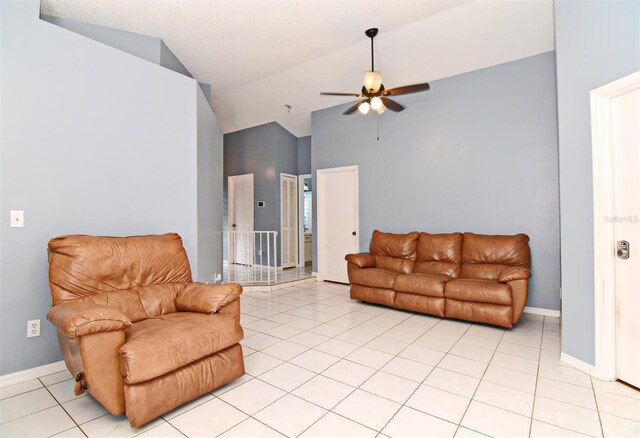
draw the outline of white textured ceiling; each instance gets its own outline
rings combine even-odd
[[[225,133],[276,120],[297,136],[310,134],[310,111],[345,103],[350,99],[320,96],[319,91],[357,91],[361,85],[362,75],[370,66],[369,42],[363,31],[371,26],[381,28],[376,41],[376,69],[381,71],[386,88],[420,82],[429,81],[552,50],[554,46],[552,0],[396,1],[281,1],[105,0],[42,0],[42,13],[144,34],[161,38],[199,82],[212,84],[212,106]],[[290,113],[284,104],[292,105]]]

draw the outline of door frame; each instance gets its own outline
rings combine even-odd
[[[280,174],[280,229],[280,267],[284,269],[284,246],[283,242],[284,238],[283,225],[283,204],[282,182],[284,177],[291,177],[295,182],[295,187],[294,191],[296,195],[294,198],[295,204],[293,208],[297,214],[294,215],[295,219],[295,225],[296,231],[299,231],[298,214],[298,177],[299,176],[282,172]],[[289,267],[296,267],[299,255],[298,246],[298,232],[296,232],[293,244],[294,248],[294,262],[293,266],[286,266]]]
[[[616,311],[614,255],[615,241],[615,221],[610,219],[614,216],[613,191],[613,179],[614,173],[612,133],[612,99],[640,86],[640,71],[632,74],[590,91],[592,138],[593,204],[594,232],[594,278],[595,312],[595,378],[611,381],[616,379]]]
[[[324,217],[328,200],[324,189],[324,185],[327,177],[333,173],[348,172],[353,172],[355,176],[355,188],[356,198],[358,201],[358,205],[355,210],[355,217],[356,221],[355,228],[358,243],[359,241],[360,233],[359,226],[359,182],[358,165],[321,169],[316,170],[316,203],[317,211],[315,229],[316,227],[317,249],[317,281],[323,281],[325,272],[324,263],[324,248],[326,243],[325,228],[325,221]]]
[[[248,174],[232,175],[227,177],[227,199],[228,203],[227,220],[227,231],[234,231],[231,226],[232,222],[231,215],[235,208],[235,182],[239,180],[246,179],[251,180],[251,231],[254,231],[255,227],[254,195],[255,189],[254,180],[254,176],[253,172]],[[230,239],[228,239],[227,246],[227,263],[231,264],[235,263],[235,249],[231,244]],[[253,265],[255,261],[255,255],[253,255],[251,260]]]
[[[304,180],[307,179],[312,178],[312,174],[305,174],[301,175],[298,175],[298,249],[299,247],[298,255],[298,267],[304,267],[306,264],[305,260],[306,256],[305,249],[304,217]],[[313,197],[313,190],[312,195]]]

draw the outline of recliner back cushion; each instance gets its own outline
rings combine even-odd
[[[187,283],[192,281],[189,263],[179,235],[171,233],[162,235],[125,237],[103,237],[79,235],[62,236],[49,241],[49,280],[51,288],[53,305],[66,301],[106,292],[120,291],[167,283]]]
[[[452,278],[458,278],[460,271],[462,260],[462,233],[438,234],[420,233],[417,245],[417,258],[413,272],[418,273],[429,274],[446,275]]]
[[[418,232],[413,232],[405,234],[384,233],[377,230],[374,230],[370,244],[370,253],[376,257],[376,268],[391,270],[397,272],[408,273],[412,272],[416,255],[416,249],[418,238]]]
[[[531,264],[529,243],[529,237],[525,234],[519,234],[511,236],[501,235],[482,235],[471,233],[464,233],[462,249],[462,266],[459,278],[471,278],[496,280],[502,270],[514,266],[530,268]]]

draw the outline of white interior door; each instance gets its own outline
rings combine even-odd
[[[345,255],[359,252],[359,227],[358,166],[353,166],[346,167],[317,170],[317,199],[318,275],[321,280],[348,283],[348,279]]]
[[[280,179],[281,195],[281,264],[283,268],[295,267],[297,260],[298,237],[297,228],[297,176],[281,173]]]
[[[245,233],[254,231],[254,181],[253,174],[243,174],[245,175],[228,176],[228,230],[237,232],[229,234],[228,251],[228,257],[229,263],[248,265],[253,265],[254,261],[254,238],[252,233]]]
[[[311,249],[309,248],[311,239],[308,235],[312,231],[305,229],[304,215],[305,201],[305,179],[311,179],[312,174],[298,175],[298,256],[298,267],[304,267],[307,261],[311,261]]]
[[[640,88],[635,88],[612,99],[612,136],[614,176],[614,232],[616,244],[615,278],[616,312],[616,377],[636,387],[640,387],[640,321],[637,314],[640,309],[640,143]],[[625,258],[625,246],[628,246],[628,253]]]

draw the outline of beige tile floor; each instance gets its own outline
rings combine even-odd
[[[242,297],[246,376],[167,414],[141,429],[131,429],[125,417],[113,417],[88,395],[73,397],[73,382],[66,371],[1,389],[0,437],[127,437],[131,436],[154,437],[280,437],[439,437],[520,436],[543,437],[640,437],[640,393],[617,383],[599,381],[559,361],[559,319],[525,314],[515,329],[508,330],[420,315],[349,300],[347,286],[312,282],[265,292],[249,289]]]
[[[265,267],[256,265],[252,266],[237,265],[233,264],[230,265],[225,262],[223,266],[223,282],[237,282],[246,285],[270,285],[287,283],[299,280],[312,278],[312,267],[309,265],[302,267],[294,267],[280,270],[270,269]]]

